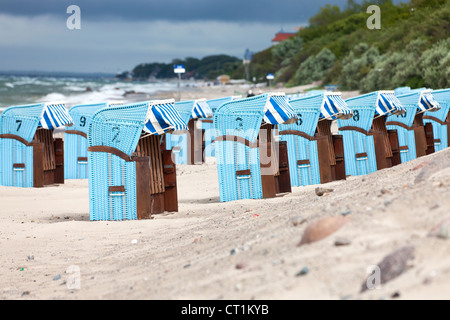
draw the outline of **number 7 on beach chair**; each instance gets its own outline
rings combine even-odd
[[[294,111],[285,98],[284,93],[268,93],[247,98],[234,100],[221,105],[214,116],[214,126],[216,130],[215,142],[220,194],[220,198],[222,202],[244,199],[257,199],[274,197],[279,193],[291,192],[291,186],[289,172],[289,163],[286,143],[281,140],[277,146],[274,136],[275,126],[282,123],[291,123],[296,121],[297,117]]]
[[[15,106],[6,109],[1,115],[0,149],[2,179],[1,184],[5,186],[24,187],[41,187],[51,184],[64,184],[64,147],[62,139],[55,139],[53,135],[54,129],[68,125],[72,123],[72,119],[63,103],[40,103],[31,105]]]
[[[90,202],[90,220],[124,220],[147,219],[153,214],[161,213],[165,211],[178,211],[177,189],[176,182],[176,168],[173,162],[170,150],[161,150],[161,137],[168,132],[188,129],[174,106],[174,100],[150,101],[105,108],[98,111],[94,114],[88,129],[89,192]]]

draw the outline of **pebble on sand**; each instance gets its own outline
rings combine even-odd
[[[314,242],[325,238],[338,230],[345,224],[350,220],[350,216],[333,216],[331,217],[326,217],[319,220],[315,221],[308,225],[304,232],[300,242],[298,246],[305,244]]]
[[[334,189],[323,188],[321,187],[316,187],[315,190],[316,195],[319,196],[323,196],[323,195],[334,191]]]
[[[414,257],[414,246],[408,245],[396,250],[383,258],[377,265],[379,269],[378,277],[379,275],[379,284],[381,285],[399,276],[407,270],[409,265],[408,264]],[[361,289],[361,293],[369,289],[368,280],[366,280],[362,285]]]
[[[449,215],[439,222],[436,226],[432,228],[428,234],[429,237],[436,237],[444,239],[446,239],[450,237],[450,215]]]

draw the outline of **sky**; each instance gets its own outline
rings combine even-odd
[[[55,71],[116,73],[131,70],[140,63],[160,62],[169,63],[176,58],[182,59],[187,57],[202,58],[209,55],[222,54],[243,58],[246,48],[255,53],[272,46],[271,40],[281,29],[287,32],[295,32],[295,28],[307,25],[308,19],[319,11],[320,7],[330,4],[344,8],[347,0],[149,0],[41,0],[37,1],[21,0],[0,0],[0,71]],[[74,11],[66,11],[71,4],[80,8],[80,20],[75,20]],[[70,26],[79,21],[79,29],[69,29],[67,25],[69,19]]]

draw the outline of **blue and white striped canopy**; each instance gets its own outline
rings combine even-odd
[[[403,106],[396,96],[394,91],[380,91],[377,99],[375,112],[377,117],[385,115],[394,114],[402,114],[406,112],[405,108]]]
[[[204,118],[209,118],[213,116],[213,113],[211,109],[206,101],[206,99],[195,100],[194,106],[192,112],[192,117],[193,119]]]
[[[264,121],[273,125],[287,123],[285,124],[293,123],[297,120],[297,116],[291,105],[288,103],[284,93],[269,93],[265,108],[264,109]]]
[[[426,90],[421,93],[420,99],[418,105],[419,112],[432,111],[436,111],[440,109],[441,108],[439,104],[434,98],[431,92],[431,90]]]
[[[352,110],[348,107],[347,103],[343,100],[340,93],[325,93],[321,108],[321,112],[320,117],[322,119],[332,120],[339,119],[349,119],[353,114]]]
[[[144,124],[144,131],[153,135],[161,135],[169,131],[187,130],[187,127],[180,115],[175,109],[173,98],[168,100],[160,100],[150,101],[149,106]]]
[[[68,111],[63,103],[59,103],[57,104],[45,104],[42,112],[40,121],[39,125],[43,128],[52,130],[60,127],[72,124],[73,120],[70,115]]]

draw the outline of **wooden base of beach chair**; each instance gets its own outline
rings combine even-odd
[[[197,120],[191,119],[188,124],[189,136],[188,140],[187,165],[202,165],[205,161],[204,155],[205,147],[205,143],[204,139],[205,131],[197,126]]]
[[[415,142],[416,150],[416,156],[421,157],[434,152],[434,139],[432,125],[431,123],[427,123],[427,125],[424,125],[423,120],[423,113],[415,115],[414,123],[412,127],[414,131]]]
[[[331,166],[332,178],[334,180],[346,180],[345,161],[344,155],[344,151],[343,136],[341,135],[334,135],[332,136],[333,142],[333,144],[335,160],[336,164]]]
[[[427,155],[431,154],[435,152],[435,142],[432,123],[426,123],[424,126],[427,147],[426,152]]]
[[[140,214],[138,211],[138,219],[143,219],[148,218],[153,214],[159,214],[166,211],[177,212],[178,210],[177,188],[176,181],[176,167],[172,160],[172,150],[161,150],[161,142],[158,136],[151,135],[140,139],[136,151],[137,157],[132,158],[136,163],[136,177],[138,177],[137,185],[138,190],[136,192],[142,196],[136,201],[140,202],[139,207],[141,207]]]
[[[386,125],[386,121],[384,117],[379,117],[373,120],[371,133],[373,134],[374,138],[375,150],[377,162],[377,168],[378,170],[392,167],[401,163],[399,143],[398,140],[398,134],[396,130],[387,130]]]
[[[329,153],[329,148],[328,137],[324,136],[316,136],[315,139],[317,140],[318,158],[319,165],[320,183],[327,183],[333,181],[332,168]]]
[[[263,198],[273,198],[277,196],[277,194],[284,193],[289,193],[292,191],[291,186],[288,155],[287,146],[287,142],[281,140],[278,144],[278,150],[275,150],[272,142],[259,142],[260,159],[270,159],[270,163],[263,163],[262,160],[260,164],[261,170],[261,178]],[[271,141],[271,130],[268,131],[268,136],[264,137],[262,141],[267,141],[266,138]]]
[[[344,151],[343,139],[342,135],[333,135],[331,131],[331,121],[327,120],[322,120],[318,122],[317,129],[317,133],[316,137],[323,136],[327,138],[328,150],[328,160],[330,164],[331,168],[331,181],[340,180],[345,180],[346,178],[345,168]],[[324,169],[324,180],[321,179],[321,183],[329,182],[326,176],[327,174],[326,169]],[[319,152],[319,168],[320,166],[320,158],[327,157],[324,152]],[[327,160],[324,160],[323,163],[327,163]]]
[[[387,158],[388,166],[388,167],[392,167],[401,164],[401,160],[400,149],[398,138],[398,134],[397,130],[387,130],[388,134],[391,148],[392,152],[392,156],[391,158]]]
[[[33,187],[39,188],[47,185],[58,184],[64,184],[64,144],[62,139],[53,139],[53,133],[51,130],[43,129],[38,129],[31,144],[33,147]]]

